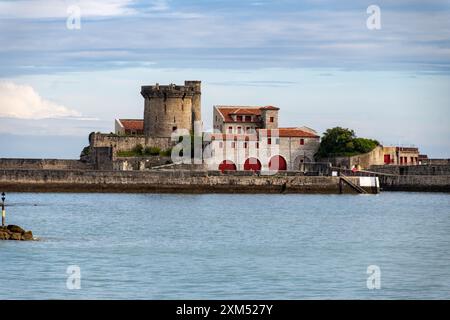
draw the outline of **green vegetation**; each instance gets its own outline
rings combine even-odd
[[[136,155],[143,155],[143,150],[144,150],[142,145],[141,144],[137,144],[132,150]]]
[[[133,151],[131,150],[127,150],[129,151],[118,151],[117,154],[118,157],[134,157],[141,156],[143,155],[137,154]]]
[[[326,130],[321,140],[320,148],[316,156],[318,158],[323,158],[337,156],[351,156],[369,152],[379,145],[379,142],[375,140],[363,138],[357,138],[354,131],[346,128],[336,127],[331,129]]]
[[[172,150],[170,147],[169,149],[161,151],[160,154],[160,156],[169,157],[171,156]]]
[[[90,146],[85,146],[87,147],[84,147],[81,153],[82,155],[86,155],[86,156],[90,154],[91,151]]]
[[[133,157],[154,156],[170,156],[171,154],[171,149],[163,150],[162,150],[158,147],[145,147],[145,149],[142,145],[138,144],[131,150],[126,150],[118,151],[117,154],[118,157]]]
[[[147,147],[142,151],[143,155],[148,155],[155,156],[160,154],[161,150],[160,148],[156,147]]]

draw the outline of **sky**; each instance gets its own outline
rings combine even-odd
[[[308,126],[320,132],[335,126],[352,128],[358,136],[376,139],[385,145],[418,146],[423,153],[435,158],[450,158],[450,1],[395,0],[390,1],[294,0],[155,0],[151,1],[117,0],[90,1],[86,0],[0,0],[0,157],[57,158],[78,158],[92,131],[113,132],[115,118],[143,118],[144,101],[140,94],[141,85],[182,83],[186,80],[202,80],[202,114],[205,130],[211,129],[213,105],[274,105],[280,107],[280,126]],[[379,28],[373,28],[374,12],[367,9],[373,5],[379,7]]]

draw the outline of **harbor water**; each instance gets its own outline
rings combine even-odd
[[[0,299],[411,299],[450,299],[450,195],[443,193],[403,193],[385,192],[378,195],[245,195],[227,194],[201,195],[169,194],[7,193],[7,222],[33,231],[39,242],[0,241]],[[369,286],[373,270],[377,270],[376,279],[379,289]]]

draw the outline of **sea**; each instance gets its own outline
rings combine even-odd
[[[0,300],[9,299],[450,299],[450,195],[445,193],[419,193],[383,192],[377,195],[232,194],[124,194],[72,193],[7,193],[6,198],[6,222],[32,231],[37,241],[0,241]]]

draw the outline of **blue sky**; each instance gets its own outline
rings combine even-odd
[[[149,1],[118,0],[88,1],[41,0],[0,1],[0,157],[44,157],[73,158],[78,156],[91,131],[109,132],[113,130],[113,120],[118,117],[141,118],[143,113],[143,100],[139,93],[141,85],[157,83],[182,83],[186,79],[203,80],[203,116],[206,128],[210,128],[213,104],[276,105],[280,107],[280,121],[283,126],[309,126],[322,132],[327,128],[338,125],[353,128],[359,136],[375,138],[385,144],[415,145],[433,157],[450,157],[450,111],[450,1],[325,1],[262,0],[194,1],[161,0]],[[381,8],[381,30],[370,30],[366,27],[367,7],[374,4]],[[70,30],[66,28],[67,8],[76,4],[81,10],[81,30]]]

